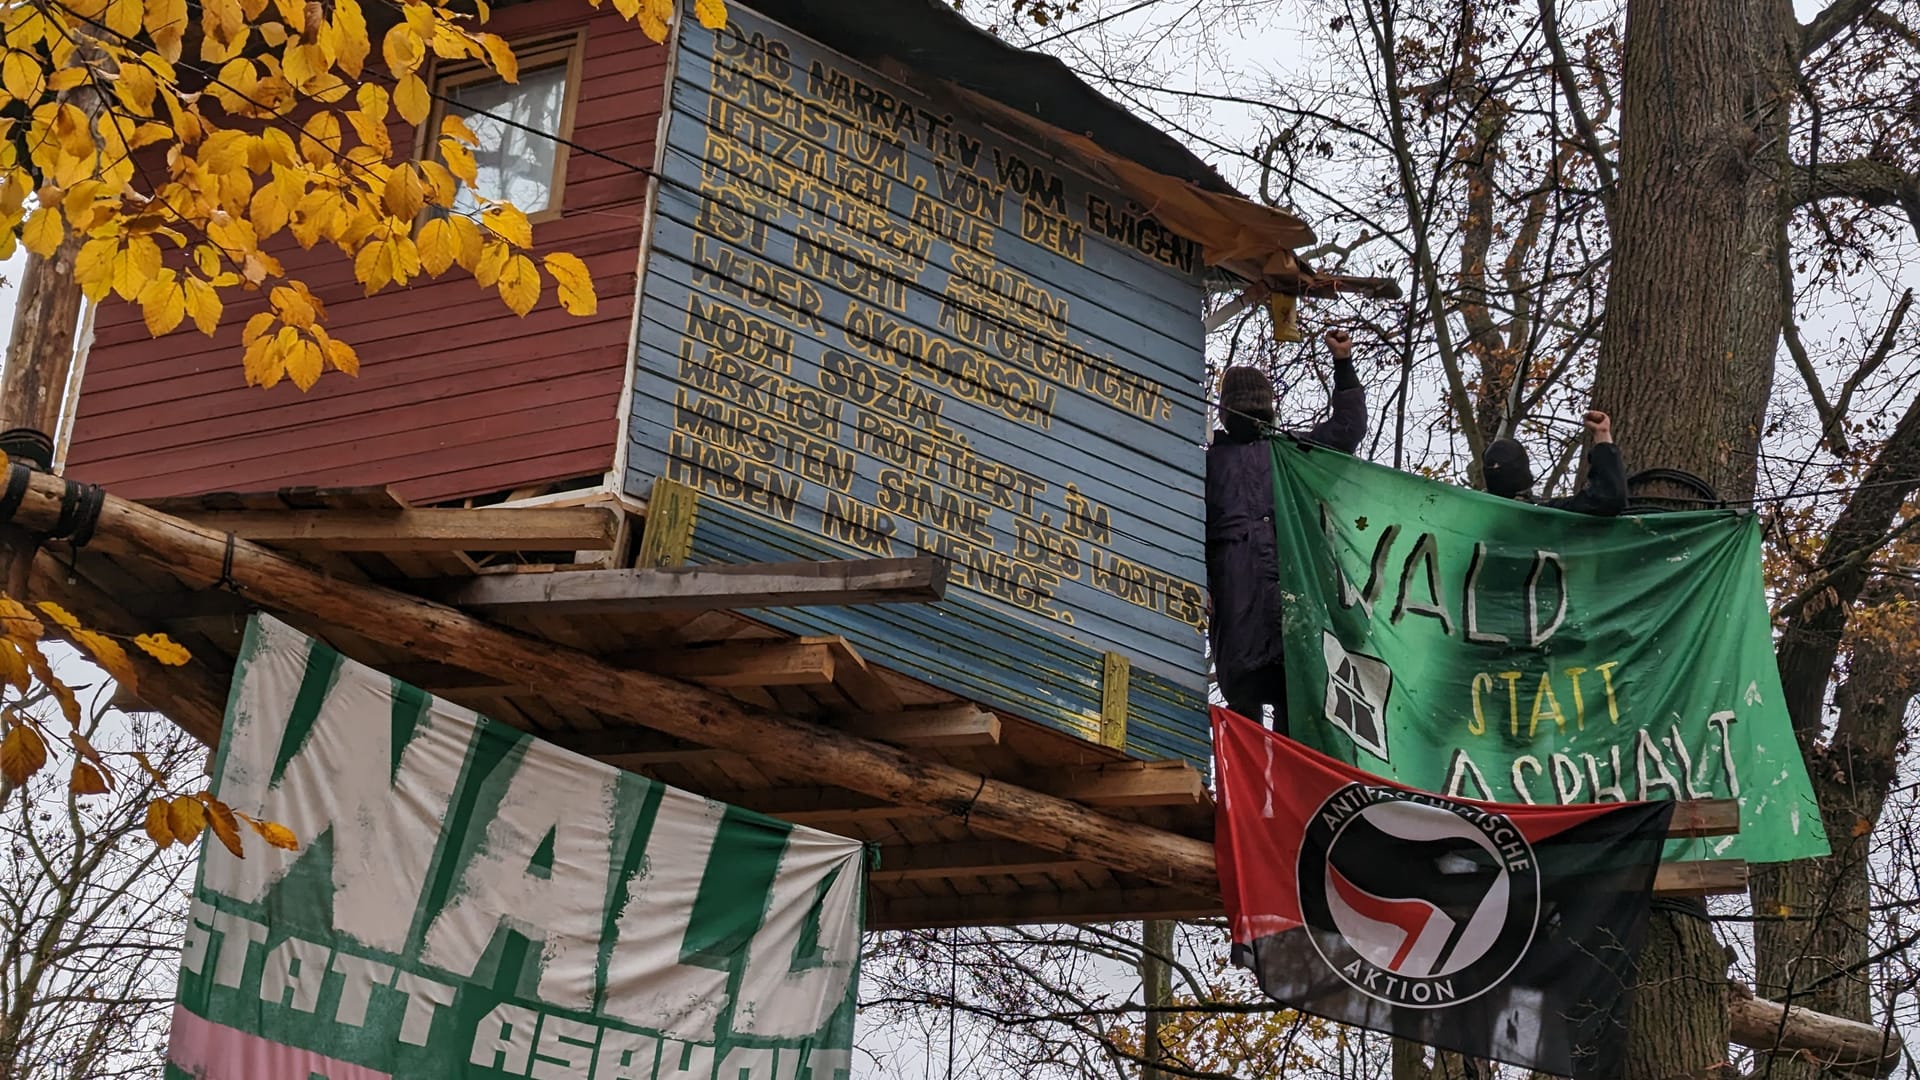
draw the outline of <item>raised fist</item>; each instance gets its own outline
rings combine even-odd
[[[1604,412],[1597,410],[1588,410],[1583,417],[1583,424],[1587,431],[1591,433],[1593,440],[1596,444],[1612,443],[1611,422],[1609,416]]]
[[[1352,349],[1352,340],[1347,331],[1333,328],[1325,333],[1324,338],[1335,360],[1345,360],[1350,358]]]

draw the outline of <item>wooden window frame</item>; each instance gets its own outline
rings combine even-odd
[[[565,65],[562,111],[556,141],[549,208],[527,214],[530,224],[557,220],[564,215],[566,174],[582,83],[587,27],[569,31],[536,35],[509,42],[522,73]],[[442,120],[447,114],[449,103],[442,98],[458,87],[500,79],[498,73],[476,60],[442,61],[436,59],[427,75],[429,87],[434,96],[430,113],[416,134],[416,159],[439,160],[438,139]]]

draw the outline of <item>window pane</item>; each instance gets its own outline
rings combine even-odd
[[[557,144],[550,136],[559,131],[565,102],[567,67],[562,64],[521,72],[518,84],[492,80],[454,87],[447,95],[460,104],[449,109],[464,119],[481,142],[474,152],[477,164],[477,192],[488,199],[509,201],[528,214],[550,208]],[[457,212],[476,213],[479,207],[464,183],[456,199]]]

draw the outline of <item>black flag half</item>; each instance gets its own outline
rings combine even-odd
[[[1618,1074],[1626,990],[1646,920],[1652,885],[1673,811],[1672,802],[1566,806],[1511,806],[1461,801],[1399,787],[1323,756],[1225,710],[1213,710],[1218,780],[1217,859],[1238,963],[1252,970],[1267,995],[1298,1010],[1482,1058],[1585,1080]]]

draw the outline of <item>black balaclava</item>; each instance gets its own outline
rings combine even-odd
[[[1223,371],[1220,386],[1220,407],[1222,426],[1231,432],[1248,435],[1257,430],[1258,425],[1271,425],[1275,419],[1273,386],[1268,377],[1256,367],[1234,366]]]
[[[1530,493],[1534,480],[1525,448],[1517,440],[1502,438],[1488,445],[1483,460],[1483,472],[1486,490],[1491,494],[1508,498],[1518,498]]]

